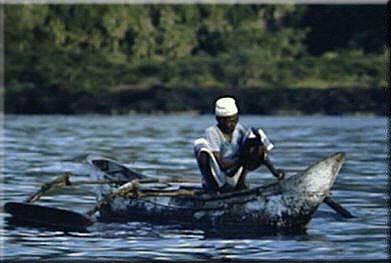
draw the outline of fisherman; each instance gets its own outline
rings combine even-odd
[[[284,178],[284,173],[280,170],[276,169],[268,157],[268,154],[274,146],[269,140],[262,129],[247,128],[239,123],[239,115],[235,100],[230,97],[224,97],[217,100],[215,104],[215,112],[217,125],[209,127],[205,130],[205,138],[200,138],[194,141],[194,151],[200,171],[203,177],[202,181],[203,187],[207,192],[228,192],[246,189],[245,178],[248,172],[256,169],[263,163],[279,181]]]

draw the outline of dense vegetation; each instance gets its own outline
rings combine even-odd
[[[273,99],[263,99],[262,107],[273,106],[273,110],[254,110],[260,108],[256,103],[245,112],[271,113],[280,109],[330,113],[308,102],[299,103],[293,94],[306,94],[304,90],[311,90],[311,94],[326,94],[318,89],[349,90],[340,93],[350,96],[359,92],[374,94],[385,94],[388,53],[386,43],[386,6],[378,5],[364,6],[244,5],[5,5],[4,9],[5,59],[5,112],[29,113],[127,112],[131,110],[152,111],[162,108],[158,101],[168,101],[163,107],[165,111],[182,110],[204,110],[203,105],[211,99],[212,94],[235,94],[242,98],[241,91],[251,90],[257,94],[281,99],[272,103]],[[370,111],[379,106],[382,114],[385,95],[370,95],[357,107],[353,106],[347,111]]]

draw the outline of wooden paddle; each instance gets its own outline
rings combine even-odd
[[[322,201],[325,203],[331,208],[343,217],[346,218],[356,218],[356,216],[352,215],[350,212],[339,204],[329,196],[326,196],[324,200]]]

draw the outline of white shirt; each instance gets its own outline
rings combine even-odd
[[[217,125],[209,127],[205,130],[205,137],[208,142],[211,152],[220,152],[222,158],[230,158],[235,157],[238,153],[240,146],[246,137],[247,134],[252,131],[239,123],[235,127],[232,136],[231,143],[226,139],[221,131]]]
[[[232,136],[231,141],[227,140],[217,125],[209,127],[205,130],[205,138],[196,139],[194,143],[196,157],[200,151],[207,151],[211,156],[212,173],[220,187],[226,183],[235,186],[240,175],[244,167],[240,167],[238,171],[234,171],[233,169],[221,170],[212,152],[220,152],[222,158],[233,158],[238,157],[240,147],[246,138],[254,138],[255,136],[252,130],[238,123],[235,127]],[[258,133],[259,133],[262,141],[266,147],[267,153],[273,148],[273,144],[268,139],[262,129],[258,129]],[[232,174],[233,171],[236,174],[232,177],[226,177],[225,174]]]

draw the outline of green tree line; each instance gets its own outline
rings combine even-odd
[[[94,96],[126,90],[141,90],[163,85],[166,89],[193,89],[288,88],[377,88],[386,86],[386,62],[388,57],[385,20],[386,6],[363,6],[247,5],[27,5],[4,5],[5,77],[6,105],[28,106],[33,101],[38,104],[61,102],[57,97],[64,95],[70,100],[83,96]],[[361,22],[363,14],[366,22]]]

